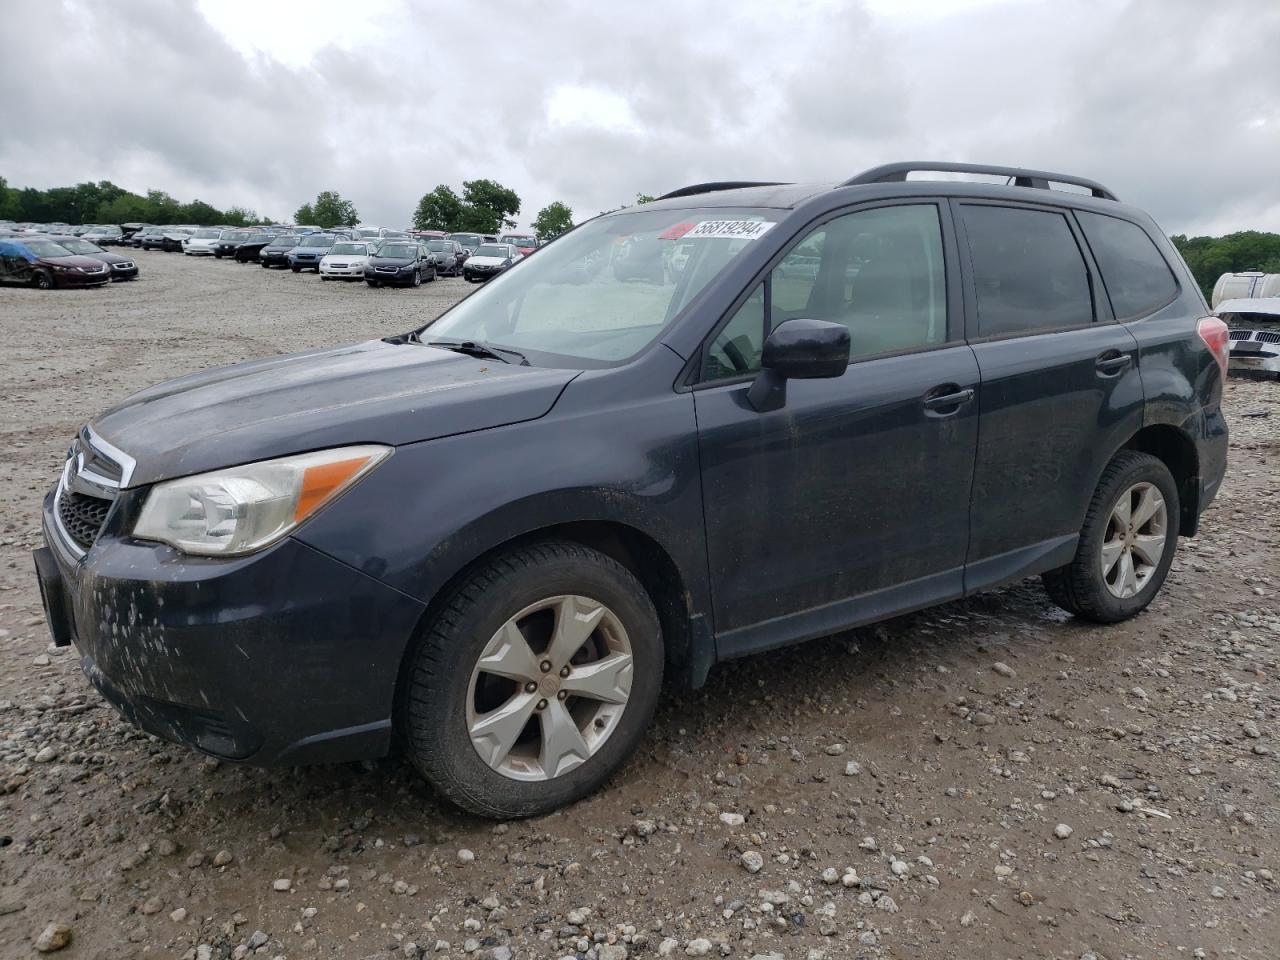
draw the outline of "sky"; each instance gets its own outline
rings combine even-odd
[[[1099,180],[1155,217],[1169,233],[1216,234],[1241,229],[1280,230],[1280,0],[793,0],[617,3],[581,0],[533,4],[391,0],[41,0],[0,0],[0,172],[12,186],[48,187],[104,178],[140,193],[152,187],[222,207],[241,205],[280,220],[327,188],[353,201],[366,224],[405,227],[420,196],[437,185],[489,177],[517,191],[522,226],[553,199],[566,202],[579,220],[653,194],[712,179],[836,181],[893,160],[955,160],[1058,170]]]

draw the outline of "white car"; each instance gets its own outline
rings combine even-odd
[[[374,252],[375,244],[353,241],[339,241],[332,246],[329,251],[320,261],[318,271],[323,280],[336,279],[363,279],[365,267],[369,258]]]
[[[1229,327],[1229,349],[1228,372],[1251,378],[1280,380],[1280,297],[1267,297],[1228,299],[1218,303],[1215,312]]]
[[[523,257],[515,246],[509,244],[485,243],[479,246],[465,262],[463,266],[463,277],[469,282],[484,282],[508,268]]]
[[[216,228],[201,228],[194,231],[182,244],[183,254],[193,256],[212,255],[223,230]]]

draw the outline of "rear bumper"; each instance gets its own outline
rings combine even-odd
[[[263,765],[342,761],[383,755],[390,749],[394,692],[402,658],[424,605],[298,541],[288,539],[253,556],[217,561],[184,556],[164,546],[101,537],[79,561],[65,548],[52,517],[52,495],[45,501],[45,549],[35,553],[50,626],[58,640],[59,625],[81,654],[84,675],[125,718],[150,733],[217,757]]]

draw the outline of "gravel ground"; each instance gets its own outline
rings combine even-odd
[[[443,280],[412,291],[372,290],[234,264],[141,253],[142,280],[86,292],[1,289],[0,466],[0,957],[22,957],[60,945],[66,958],[416,957],[686,957],[1121,958],[1278,956],[1280,851],[1280,687],[1280,503],[1273,491],[1280,451],[1278,386],[1231,382],[1226,397],[1233,431],[1230,476],[1198,539],[1184,542],[1164,591],[1142,617],[1109,629],[1078,624],[1049,605],[1035,581],[807,645],[720,666],[696,694],[668,693],[642,752],[606,790],[558,815],[495,826],[445,809],[401,762],[265,771],[217,763],[134,731],[98,700],[69,652],[49,648],[28,551],[39,541],[38,505],[78,424],[128,391],[203,366],[405,330],[466,293],[462,280]]]

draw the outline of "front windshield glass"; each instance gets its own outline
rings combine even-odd
[[[444,241],[435,240],[426,242],[427,249],[432,252],[445,252],[452,249],[451,245],[446,244]]]
[[[71,251],[61,244],[46,240],[31,240],[26,242],[27,248],[38,257],[63,257],[72,255]]]
[[[411,258],[417,255],[417,249],[415,245],[408,244],[386,243],[379,248],[379,256],[385,258]]]
[[[476,234],[452,234],[448,239],[454,240],[465,246],[475,247],[479,245],[482,239],[480,235]]]
[[[295,246],[299,242],[300,237],[296,235],[279,235],[274,238],[271,245],[276,246]]]
[[[503,259],[508,258],[511,254],[509,249],[506,245],[486,244],[477,248],[474,255],[477,257],[489,257]]]
[[[379,236],[379,230],[375,228],[373,229],[361,229],[357,232],[363,237],[375,238]]]
[[[674,210],[636,210],[591,221],[498,276],[420,332],[421,340],[470,340],[519,350],[535,364],[596,366],[626,360],[648,346],[709,282],[778,220],[778,210],[711,208]],[[668,261],[669,252],[682,245],[693,247],[682,269],[673,269]]]
[[[299,246],[311,248],[328,247],[332,246],[334,241],[334,237],[323,235],[308,235],[300,241]]]
[[[212,239],[220,237],[221,233],[219,230],[210,228],[205,228],[194,231],[193,239]]]
[[[363,243],[351,242],[342,242],[334,245],[330,251],[330,255],[367,255],[367,245]]]
[[[221,239],[226,240],[248,240],[252,235],[250,231],[242,230],[229,230],[222,234]]]

